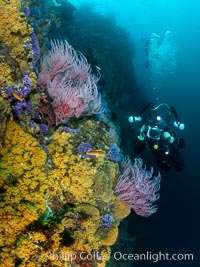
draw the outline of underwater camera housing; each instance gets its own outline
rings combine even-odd
[[[156,126],[154,127],[148,126],[147,135],[148,138],[158,141],[159,139],[160,141],[161,133],[160,129]]]

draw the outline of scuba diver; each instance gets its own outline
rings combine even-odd
[[[171,31],[167,30],[164,35],[163,37],[155,33],[152,33],[145,43],[145,49],[146,59],[145,68],[151,73],[155,74],[164,75],[172,73],[174,73],[176,69],[176,60],[177,48],[173,35]]]
[[[162,103],[155,107],[152,102],[144,107],[141,111],[138,117],[134,116],[130,116],[128,120],[130,123],[134,123],[138,122],[142,123],[142,127],[140,128],[140,132],[137,138],[135,146],[135,153],[137,154],[141,153],[145,149],[150,150],[153,154],[155,158],[157,163],[161,169],[165,171],[169,170],[173,165],[177,171],[181,171],[184,167],[184,163],[182,153],[185,146],[185,142],[183,138],[179,137],[177,130],[183,130],[185,127],[185,125],[179,121],[178,115],[174,107],[170,107],[166,104]],[[163,115],[163,108],[167,108],[167,115],[165,110]]]

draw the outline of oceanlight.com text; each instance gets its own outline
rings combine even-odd
[[[118,251],[112,255],[116,261],[139,261],[151,261],[157,263],[155,262],[164,261],[193,261],[194,259],[194,254],[190,253],[164,253],[160,251],[156,253],[154,253],[150,251],[148,251],[144,253],[134,253],[132,254],[122,253]]]

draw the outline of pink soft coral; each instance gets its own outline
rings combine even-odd
[[[121,200],[131,207],[137,214],[143,216],[147,217],[151,215],[157,211],[157,207],[151,205],[159,198],[159,194],[155,193],[160,189],[160,177],[161,179],[160,173],[152,178],[153,174],[153,167],[150,172],[143,168],[143,163],[142,159],[137,158],[133,164],[129,159],[125,159],[122,163],[122,173],[119,177],[117,184],[115,188],[116,197]]]
[[[90,66],[87,61],[87,60],[81,53],[77,53],[67,42],[57,41],[52,41],[51,44],[52,48],[48,55],[43,60],[41,67],[41,71],[39,75],[38,82],[41,89],[47,93],[51,100],[51,104],[55,114],[56,120],[56,124],[65,123],[72,117],[78,118],[83,115],[89,115],[101,112],[102,111],[101,104],[101,98],[98,92],[96,83],[99,79],[99,77],[92,75]]]

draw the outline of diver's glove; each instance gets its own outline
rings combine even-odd
[[[168,140],[171,145],[174,141],[174,137],[169,134],[171,133],[167,132],[164,132],[163,134],[163,138],[165,139],[169,139]]]

